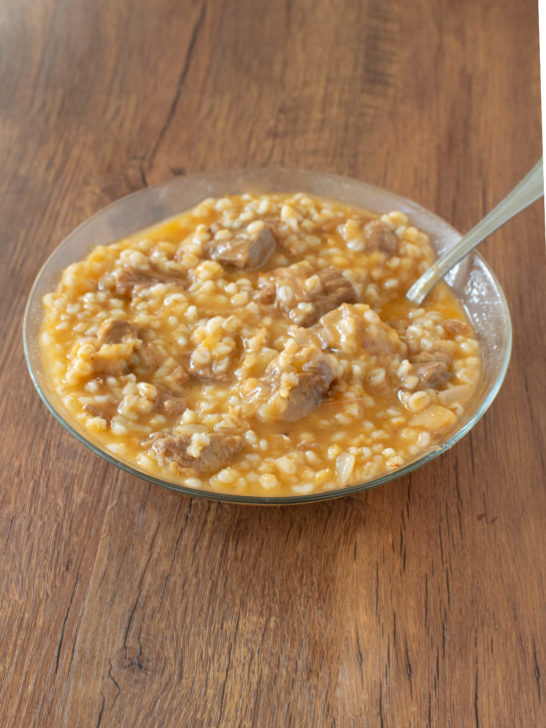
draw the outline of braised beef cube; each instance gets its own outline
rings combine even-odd
[[[320,357],[304,366],[302,371],[298,376],[298,382],[290,392],[287,399],[288,403],[282,417],[283,420],[289,422],[298,420],[305,416],[318,406],[327,394],[334,378],[334,373],[326,357]]]
[[[260,276],[257,300],[263,303],[274,303],[277,307],[286,312],[292,321],[303,327],[310,327],[324,314],[345,302],[355,302],[358,297],[353,286],[340,270],[332,266],[316,271],[312,267],[306,260],[284,267],[276,269]]]
[[[103,322],[99,328],[97,335],[97,342],[99,347],[106,344],[118,344],[125,338],[138,338],[138,330],[134,325],[122,319],[115,319],[109,318]]]
[[[161,365],[163,361],[163,357],[156,347],[149,343],[143,342],[136,354],[135,370],[138,370],[140,377],[150,378],[153,374]]]
[[[114,415],[116,414],[118,405],[113,401],[110,400],[106,402],[94,403],[88,403],[83,406],[83,410],[94,417],[100,417],[109,423]]]
[[[135,287],[147,286],[151,285],[151,279],[148,274],[134,270],[130,268],[123,268],[115,277],[115,286],[114,293],[119,296],[124,297],[131,296]]]
[[[322,286],[322,294],[318,294],[316,301],[316,310],[314,315],[307,318],[302,325],[309,326],[315,323],[324,314],[344,303],[355,303],[357,299],[356,291],[352,285],[339,269],[331,266],[317,272]]]
[[[383,322],[377,314],[371,310],[367,303],[349,304],[345,303],[321,317],[317,329],[318,335],[324,346],[337,351],[353,354],[364,348],[370,355],[384,357],[391,357],[396,353],[405,354],[406,346],[401,340],[396,330]]]
[[[446,352],[437,351],[435,352],[423,352],[411,358],[412,367],[410,373],[417,377],[422,388],[440,389],[452,376],[450,369],[451,360],[450,357]]]
[[[366,239],[367,250],[378,250],[384,252],[388,255],[395,255],[399,249],[399,242],[397,237],[391,229],[386,224],[378,220],[367,223],[364,227],[364,231]]]
[[[315,344],[299,350],[290,360],[283,352],[269,364],[263,377],[256,380],[249,380],[242,385],[242,393],[250,411],[264,422],[283,421],[294,421],[303,418],[316,407],[328,393],[335,376],[335,364],[332,355],[324,353]]]
[[[263,223],[259,224],[251,223],[251,231],[247,229],[230,240],[222,241],[214,241],[209,248],[209,254],[211,258],[220,262],[234,266],[240,269],[257,269],[264,265],[276,249],[277,241],[271,228]]]
[[[441,387],[444,383],[448,381],[451,376],[448,366],[443,361],[436,361],[434,362],[423,363],[414,365],[412,371],[419,379],[420,383],[423,388],[430,388],[437,389]]]
[[[100,325],[95,341],[96,350],[92,357],[93,369],[95,374],[99,376],[120,376],[126,374],[129,370],[129,364],[135,351],[141,346],[142,342],[139,337],[137,328],[125,320],[108,319]]]
[[[180,435],[162,435],[155,438],[152,447],[161,465],[172,462],[181,468],[191,468],[197,475],[209,475],[214,473],[231,462],[242,449],[244,444],[243,438],[238,435],[230,435],[218,433],[214,433],[209,436],[209,443],[202,448],[198,455],[191,454],[192,436],[188,434]]]
[[[457,319],[448,319],[443,322],[442,325],[444,329],[449,336],[454,338],[459,335],[468,335],[470,332],[470,328],[468,324],[461,320]]]
[[[184,277],[173,274],[168,274],[159,270],[141,271],[129,267],[126,267],[115,273],[114,290],[115,295],[125,298],[130,297],[138,290],[162,283],[172,284],[183,288],[187,288],[187,282]]]
[[[156,407],[159,412],[169,417],[178,417],[185,411],[187,407],[184,399],[167,389],[158,386],[158,393],[155,402]]]

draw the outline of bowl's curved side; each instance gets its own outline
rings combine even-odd
[[[402,476],[428,462],[454,445],[475,425],[492,403],[502,384],[510,359],[512,336],[509,309],[500,284],[483,258],[476,251],[459,263],[445,279],[462,303],[480,339],[484,360],[484,374],[481,390],[473,408],[467,412],[458,429],[446,442],[398,470],[373,480],[346,488],[301,496],[263,497],[224,494],[213,491],[198,490],[156,478],[109,454],[71,419],[48,382],[43,369],[39,340],[43,296],[54,289],[64,268],[82,259],[97,245],[106,245],[189,209],[206,198],[248,192],[303,192],[336,200],[381,213],[396,210],[406,213],[414,225],[429,235],[438,253],[442,253],[460,239],[460,233],[442,219],[410,200],[367,183],[338,176],[296,169],[272,169],[265,168],[179,177],[168,182],[133,193],[97,212],[78,227],[56,248],[39,271],[28,298],[23,321],[23,340],[26,360],[32,380],[42,399],[55,418],[78,440],[111,463],[138,477],[185,494],[230,502],[253,504],[288,504],[318,501],[339,497],[371,488]]]

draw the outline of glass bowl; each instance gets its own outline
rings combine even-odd
[[[343,202],[382,213],[398,210],[407,214],[412,224],[428,234],[439,255],[460,239],[460,234],[443,220],[410,200],[363,182],[334,175],[301,170],[264,168],[180,177],[165,183],[136,192],[104,208],[75,229],[52,254],[39,272],[28,298],[23,326],[25,356],[32,380],[48,409],[71,434],[101,457],[137,477],[188,495],[224,501],[251,504],[292,504],[325,500],[356,493],[380,485],[411,472],[449,449],[469,431],[488,409],[499,390],[506,372],[511,352],[511,323],[506,299],[496,277],[478,253],[472,253],[451,271],[446,280],[463,305],[477,333],[483,352],[483,377],[475,399],[450,437],[398,470],[353,486],[305,495],[274,497],[245,496],[191,488],[149,475],[132,464],[105,452],[65,409],[44,375],[39,342],[43,296],[54,289],[65,266],[84,258],[96,245],[105,245],[187,210],[206,198],[246,192],[303,192]]]

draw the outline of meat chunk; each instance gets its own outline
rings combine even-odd
[[[191,468],[198,475],[211,475],[229,463],[242,450],[244,442],[242,436],[214,433],[204,437],[209,443],[201,443],[195,442],[195,436],[187,434],[181,435],[161,435],[155,438],[152,447],[160,465],[164,465],[170,462],[179,468]]]
[[[443,322],[442,325],[445,331],[449,336],[454,338],[459,335],[468,335],[470,332],[470,328],[468,324],[461,320],[457,319],[448,319]]]
[[[208,253],[211,258],[220,262],[234,266],[240,269],[258,269],[266,262],[276,249],[277,241],[272,231],[271,227],[260,221],[253,223],[242,233],[229,240],[223,241],[215,241],[209,247]]]
[[[444,361],[435,360],[437,361],[425,362],[413,365],[411,373],[418,377],[421,387],[426,388],[439,389],[444,383],[448,381],[451,376],[448,365]]]
[[[304,417],[317,407],[327,394],[336,375],[336,364],[333,356],[322,352],[314,344],[305,348],[296,350],[293,355],[286,350],[282,352],[269,364],[263,377],[256,380],[247,380],[242,387],[242,393],[245,398],[249,412],[256,415],[263,421],[295,421]]]
[[[321,357],[305,365],[298,377],[298,382],[289,392],[287,398],[287,405],[282,416],[283,420],[289,422],[298,420],[310,413],[317,406],[327,394],[334,377],[334,373],[327,358]]]
[[[441,388],[452,376],[450,369],[450,358],[447,352],[423,352],[411,358],[412,367],[409,373],[418,377],[420,385],[424,389],[428,388],[437,389]]]
[[[137,271],[130,268],[123,268],[115,277],[115,284],[114,293],[119,296],[124,297],[128,297],[132,295],[133,291],[136,287],[144,287],[152,284],[152,280],[150,276],[142,272]]]
[[[185,289],[188,284],[185,278],[181,275],[168,274],[157,269],[143,270],[138,270],[125,266],[114,274],[111,285],[100,283],[98,288],[104,288],[113,287],[114,294],[122,298],[130,298],[136,291],[161,283],[169,283]]]
[[[398,252],[399,246],[399,242],[397,237],[391,229],[384,223],[378,220],[375,220],[368,223],[364,226],[364,230],[366,241],[367,250],[378,250],[384,252],[388,255],[394,255]]]
[[[324,314],[343,303],[357,301],[357,295],[353,286],[340,270],[332,266],[316,271],[312,267],[306,260],[285,267],[279,268],[260,276],[257,300],[267,304],[274,304],[288,315],[293,322],[304,327],[310,327]]]
[[[103,322],[99,328],[97,335],[97,342],[99,346],[114,344],[119,344],[125,338],[138,338],[138,331],[134,325],[122,319],[115,319],[109,318]]]
[[[320,314],[319,317],[343,303],[355,303],[357,299],[356,291],[352,285],[339,269],[330,266],[318,272],[318,276],[323,290],[323,295],[319,298],[317,308]]]
[[[114,415],[117,413],[117,403],[111,400],[105,402],[95,403],[88,403],[83,406],[83,410],[94,417],[99,417],[105,420],[109,423]]]
[[[325,347],[340,351],[346,354],[354,354],[363,349],[369,354],[376,356],[382,355],[391,357],[397,353],[405,353],[406,349],[396,330],[381,321],[380,317],[366,304],[343,304],[336,309],[322,316],[317,327],[319,337]]]
[[[91,357],[94,373],[99,376],[119,376],[127,373],[129,369],[129,363],[133,354],[142,344],[137,328],[129,322],[119,319],[108,319],[100,325],[95,341],[96,350]]]
[[[154,345],[147,342],[143,342],[136,354],[133,370],[137,373],[138,378],[146,379],[150,379],[158,368],[159,369],[165,357],[160,353]]]
[[[158,393],[156,397],[155,404],[158,411],[168,417],[179,417],[186,409],[186,403],[184,399],[176,394],[165,388],[157,387]]]

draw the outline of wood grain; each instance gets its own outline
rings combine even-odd
[[[544,213],[539,203],[494,235],[483,247],[507,294],[514,323],[514,351],[506,382],[494,405],[469,436],[439,460],[383,488],[333,502],[298,508],[246,508],[181,497],[120,473],[77,444],[46,412],[26,375],[19,331],[26,295],[43,260],[76,224],[121,195],[179,174],[233,167],[283,165],[333,171],[381,185],[419,201],[465,231],[521,178],[541,155],[537,12],[534,0],[399,1],[255,0],[154,0],[128,3],[76,0],[0,0],[0,201],[1,289],[0,414],[2,419],[0,505],[0,725],[6,726],[543,726],[545,697],[544,374]]]

